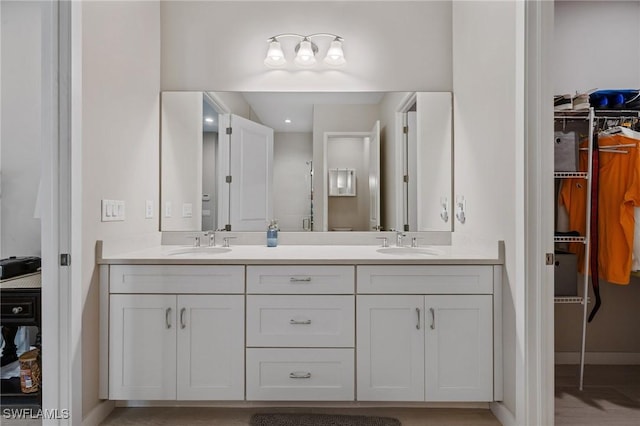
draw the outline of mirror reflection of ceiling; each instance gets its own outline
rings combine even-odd
[[[374,105],[379,103],[386,93],[381,92],[342,92],[338,93],[326,92],[305,93],[301,92],[280,93],[270,92],[244,92],[243,96],[250,106],[261,123],[274,129],[275,132],[305,132],[309,133],[313,131],[313,105],[326,104],[336,105],[341,104],[370,104]]]

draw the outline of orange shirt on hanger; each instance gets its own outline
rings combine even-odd
[[[599,243],[598,264],[600,278],[612,283],[625,285],[629,283],[631,269],[635,221],[634,216],[634,206],[640,206],[640,150],[636,146],[619,148],[627,153],[599,152],[599,176],[598,221]],[[579,231],[583,236],[585,231],[585,209],[587,185],[585,179],[568,179],[563,184],[560,197],[568,212],[570,229]],[[636,144],[640,141],[620,134],[598,138],[600,147],[628,144]],[[572,244],[569,249],[577,254],[582,266],[584,248],[577,244]],[[581,155],[581,165],[586,164],[586,155]]]
[[[609,282],[617,284],[629,284],[631,268],[635,224],[634,213],[634,206],[640,206],[640,152],[637,147],[638,140],[619,134],[601,138],[599,140],[600,147],[629,144],[636,144],[636,146],[620,148],[628,153],[615,153],[600,151],[599,221],[598,226],[600,237],[600,248],[598,258],[598,264],[601,276]]]

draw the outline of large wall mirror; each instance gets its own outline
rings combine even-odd
[[[263,231],[271,219],[277,220],[282,231],[369,231],[392,230],[417,231],[451,231],[452,165],[452,95],[447,92],[355,92],[343,93],[321,92],[306,93],[296,92],[162,92],[161,100],[161,231],[197,231],[202,230]]]

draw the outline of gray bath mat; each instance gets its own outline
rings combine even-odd
[[[347,415],[307,414],[275,414],[254,414],[250,420],[250,426],[401,426],[401,422],[395,418],[371,416]]]

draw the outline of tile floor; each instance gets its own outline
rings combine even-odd
[[[556,365],[555,424],[559,426],[640,426],[640,366],[607,366],[587,365],[585,372],[585,384],[583,392],[578,391],[578,367],[573,365]],[[267,412],[263,409],[191,408],[118,408],[108,417],[103,426],[163,425],[180,426],[217,425],[234,426],[247,425],[249,419],[254,412]],[[489,410],[473,409],[374,408],[346,409],[326,409],[313,408],[311,412],[362,415],[373,415],[395,417],[401,421],[403,426],[479,426],[499,424]],[[0,422],[3,426],[40,426],[42,422],[10,420],[3,418]],[[301,409],[276,409],[282,412],[295,412]]]
[[[559,426],[640,426],[640,366],[587,365],[585,369],[584,388],[582,392],[578,390],[579,376],[579,367],[574,365],[557,365],[555,373],[555,424]]]
[[[162,426],[197,426],[201,425],[222,426],[235,426],[248,425],[251,415],[256,412],[262,413],[271,411],[284,412],[325,413],[353,415],[368,415],[388,417],[395,417],[405,426],[488,426],[500,425],[490,411],[485,409],[436,409],[414,408],[371,408],[337,409],[318,408],[308,409],[254,409],[202,408],[117,408],[101,426],[157,425]]]

